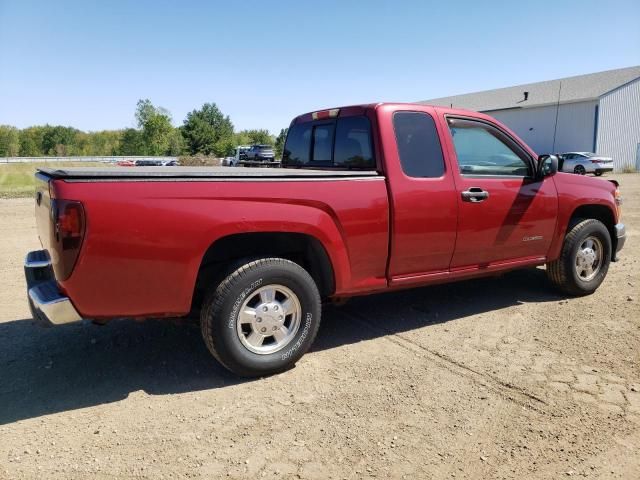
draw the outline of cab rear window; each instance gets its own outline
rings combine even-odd
[[[289,130],[283,153],[282,166],[315,168],[316,167],[352,169],[375,169],[375,163],[372,146],[370,121],[364,116],[354,116],[328,120],[295,124]]]

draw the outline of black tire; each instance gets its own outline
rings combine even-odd
[[[596,171],[595,173],[594,171],[595,176],[602,176],[603,174],[603,172]]]
[[[578,165],[574,167],[574,173],[580,175],[584,175],[586,174],[586,170],[583,165]]]
[[[284,371],[292,367],[312,345],[318,331],[321,319],[321,298],[317,287],[309,273],[296,263],[280,258],[264,258],[248,262],[236,269],[219,284],[207,293],[203,302],[200,321],[203,338],[210,352],[225,367],[236,374],[247,377],[264,376]],[[300,305],[300,322],[296,333],[282,349],[273,353],[261,354],[250,351],[241,341],[237,328],[238,311],[246,299],[251,298],[252,293],[266,285],[282,285],[295,294]]]
[[[546,268],[547,278],[562,292],[575,296],[581,296],[593,293],[600,285],[606,276],[611,259],[611,252],[612,246],[610,233],[602,222],[594,219],[587,219],[574,222],[565,237],[560,257],[555,261],[547,263]],[[602,257],[597,274],[589,280],[582,279],[576,270],[576,260],[578,251],[583,243],[589,237],[596,237],[602,244]]]

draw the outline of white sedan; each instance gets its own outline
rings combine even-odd
[[[613,162],[612,158],[603,156],[588,152],[569,152],[560,155],[561,161],[561,171],[584,175],[587,173],[592,173],[598,176],[602,175],[603,173],[613,171]]]

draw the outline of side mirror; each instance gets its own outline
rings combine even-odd
[[[555,155],[550,155],[547,154],[539,156],[538,161],[538,165],[537,176],[539,180],[545,177],[554,175],[558,172],[559,158]]]

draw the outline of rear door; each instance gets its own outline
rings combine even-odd
[[[449,155],[455,167],[454,174],[457,191],[458,215],[458,232],[455,250],[451,264],[451,270],[471,268],[484,268],[493,264],[534,260],[544,258],[548,250],[554,233],[557,211],[557,196],[552,177],[547,177],[541,180],[535,178],[535,159],[510,133],[493,123],[481,118],[449,116],[439,117],[447,132],[445,136]]]
[[[419,283],[431,276],[447,272],[453,254],[456,236],[457,210],[456,192],[450,167],[445,158],[440,140],[441,132],[432,107],[409,105],[403,107],[383,105],[377,108],[385,159],[385,165],[392,209],[392,223],[390,255],[388,273],[392,284]]]

